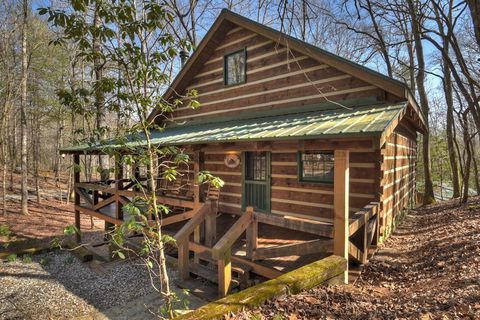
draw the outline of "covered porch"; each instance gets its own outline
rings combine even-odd
[[[370,249],[375,246],[379,237],[379,226],[381,207],[379,199],[382,170],[380,166],[381,157],[379,148],[388,128],[403,115],[406,104],[368,106],[347,110],[343,108],[229,121],[220,123],[197,123],[169,128],[164,132],[152,132],[152,143],[161,146],[181,146],[190,158],[180,180],[170,184],[156,176],[155,194],[159,203],[171,207],[172,213],[161,217],[161,228],[176,238],[176,248],[174,254],[177,258],[180,278],[184,280],[195,275],[218,283],[218,292],[221,297],[253,276],[274,278],[286,271],[308,262],[308,258],[332,253],[361,264],[368,260]],[[75,172],[75,213],[77,222],[81,214],[91,215],[117,225],[128,219],[122,209],[136,196],[144,196],[137,184],[146,182],[138,167],[126,168],[116,162],[113,179],[101,181],[81,181],[79,172]],[[333,156],[333,181],[329,184],[304,183],[297,175],[298,164],[295,160],[297,153],[306,150],[328,150]],[[263,178],[264,192],[250,198],[246,181],[245,153],[262,153],[263,170],[259,175]],[[209,171],[227,181],[224,188],[216,189],[198,182],[199,172]],[[102,154],[102,146],[83,145],[64,150],[74,154],[75,166],[80,165],[80,154]],[[227,166],[227,157],[230,153],[238,155],[236,166]],[[127,140],[126,146],[133,148],[142,148],[142,141]],[[113,140],[106,147],[120,149],[124,147]],[[254,197],[262,207],[250,202]],[[341,281],[348,282],[347,271]]]
[[[160,223],[164,232],[173,236],[176,240],[176,248],[168,251],[177,259],[180,280],[187,281],[194,276],[206,279],[218,285],[218,295],[223,296],[235,289],[249,286],[259,279],[270,279],[331,254],[340,255],[360,264],[367,261],[371,247],[375,245],[378,238],[378,215],[381,205],[377,202],[373,202],[354,214],[349,212],[348,196],[349,192],[349,150],[335,150],[334,220],[330,222],[260,211],[250,206],[239,215],[223,213],[217,209],[219,196],[222,191],[199,183],[195,178],[204,166],[203,151],[193,151],[192,164],[193,170],[184,172],[185,179],[175,183],[168,184],[162,179],[158,177],[156,193],[158,202],[171,208],[172,212],[163,216]],[[104,220],[108,226],[118,225],[131,218],[121,209],[135,197],[141,197],[145,194],[138,189],[138,183],[143,184],[142,188],[148,189],[137,167],[127,170],[121,165],[115,165],[114,179],[99,181],[81,181],[79,172],[75,172],[75,215],[76,227],[80,230],[80,214],[85,214]],[[80,166],[80,154],[74,154],[74,163]],[[342,280],[348,282],[347,272]],[[156,225],[156,221],[150,219],[149,223]],[[76,241],[81,242],[79,233]]]

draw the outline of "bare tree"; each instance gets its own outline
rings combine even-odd
[[[480,47],[480,1],[478,0],[466,0],[466,4],[467,3],[471,13],[471,16],[475,35],[478,46]]]
[[[26,113],[27,103],[27,87],[28,67],[27,44],[28,15],[29,7],[28,0],[23,0],[23,12],[22,35],[22,79],[21,86],[22,90],[21,95],[21,108],[20,110],[21,118],[21,187],[22,200],[21,201],[21,214],[28,215],[28,189],[27,185],[28,173],[27,150],[27,117]]]
[[[422,17],[419,8],[419,4],[414,0],[407,0],[409,11],[411,18],[411,25],[414,41],[417,60],[417,72],[416,81],[417,89],[420,100],[420,104],[425,117],[427,128],[429,127],[429,112],[430,112],[428,96],[425,86],[425,73],[426,67],[424,55],[422,39],[421,35],[422,31],[421,26]],[[430,161],[430,144],[429,133],[426,133],[423,137],[422,151],[423,157],[424,176],[425,192],[424,203],[427,204],[434,201],[434,196],[433,185],[431,176]]]

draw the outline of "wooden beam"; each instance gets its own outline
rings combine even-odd
[[[176,233],[174,237],[177,241],[178,242],[182,242],[183,240],[187,240],[187,242],[190,235],[199,224],[204,220],[206,215],[211,209],[209,204],[204,204],[203,206],[196,210],[196,212],[190,220]]]
[[[199,173],[200,169],[200,151],[195,151],[194,154],[194,172],[193,183],[194,199],[194,203],[195,207],[196,207],[200,205],[200,188],[198,178]]]
[[[273,268],[271,268],[235,255],[232,255],[231,258],[232,262],[245,265],[251,267],[252,269],[251,271],[259,275],[269,279],[272,279],[282,275],[284,273]],[[189,250],[199,253],[207,253],[211,256],[212,249],[207,247],[203,245],[197,244],[191,241],[189,243]]]
[[[94,204],[92,208],[94,210],[98,210],[116,201],[116,196],[113,195],[106,199],[100,202],[98,200],[98,191],[95,190],[94,193]]]
[[[268,213],[255,212],[255,215],[259,223],[263,223],[267,224],[281,227],[294,230],[317,235],[325,237],[333,238],[333,225],[326,223],[304,219],[295,218],[291,217],[285,217],[280,215]]]
[[[75,187],[75,192],[79,194],[79,196],[85,200],[90,206],[92,206],[94,205],[94,201],[91,197],[83,188]]]
[[[362,249],[363,253],[362,258],[362,264],[363,264],[367,263],[368,255],[369,244],[368,229],[369,225],[368,223],[364,223],[362,232],[363,230],[362,245]]]
[[[253,217],[253,211],[248,211],[243,214],[217,243],[212,249],[212,257],[215,259],[222,259],[224,253],[229,249],[230,249],[233,244],[243,232],[244,232],[251,222]]]
[[[246,257],[253,260],[253,254],[256,249],[257,249],[258,243],[258,221],[256,215],[253,216],[251,224],[247,227],[246,234]],[[247,211],[250,210],[254,211],[252,207],[247,207]]]
[[[359,263],[364,263],[361,261],[364,261],[364,254],[356,245],[351,242],[349,242],[348,247],[348,253],[355,261]]]
[[[98,211],[92,210],[91,208],[87,208],[79,205],[75,205],[75,210],[79,210],[78,211],[91,216],[96,217],[100,219],[113,224],[119,225],[123,222],[122,221],[111,217]]]
[[[79,245],[81,242],[81,238],[80,229],[81,225],[80,216],[80,212],[77,208],[80,204],[80,194],[77,187],[75,187],[74,204],[75,202],[75,225],[77,229],[76,236],[76,240]],[[74,174],[74,185],[77,185],[80,181],[80,159],[78,154],[75,154],[73,158],[74,158],[74,168],[73,166]]]
[[[117,155],[115,158],[115,188],[118,194],[118,191],[123,189],[123,184],[122,180],[123,176],[123,166],[121,162],[121,157]],[[123,209],[122,211],[123,206],[122,202],[120,200],[120,195],[116,194],[116,218],[120,220],[123,220]]]
[[[189,278],[189,243],[188,238],[184,239],[181,239],[179,242],[177,239],[178,253],[178,266],[179,278],[183,280],[184,280]]]
[[[379,202],[371,202],[370,204],[365,206],[362,210],[354,214],[349,225],[349,234],[350,236],[357,232],[363,225],[379,212],[379,208],[380,204]]]
[[[198,212],[198,209],[194,209],[185,212],[173,215],[170,215],[162,218],[161,222],[161,226],[165,226],[178,222],[185,220],[190,219]],[[154,221],[150,223],[155,223]]]
[[[349,169],[349,150],[335,150],[334,155],[334,251],[333,249],[335,255],[342,257],[348,260],[349,248]],[[344,283],[348,283],[348,265],[347,269],[344,273],[343,277]]]
[[[218,270],[218,283],[219,297],[223,297],[227,295],[230,289],[231,285],[231,248],[229,248],[222,254],[224,255],[219,259],[217,264]]]
[[[200,243],[201,237],[201,226],[203,222],[202,222],[195,227],[193,232],[194,236],[194,242],[196,243]],[[199,263],[199,257],[195,252],[194,257],[194,263],[197,264]]]
[[[216,241],[216,217],[216,212],[217,211],[213,210],[213,206],[210,200],[205,201],[210,205],[211,210],[207,213],[205,221],[205,245],[209,247],[212,247]]]
[[[333,239],[317,239],[315,240],[307,241],[299,243],[268,247],[264,248],[259,248],[253,252],[253,260],[259,260],[273,258],[277,257],[292,256],[299,256],[311,254],[320,252],[324,252],[329,253],[333,251]]]

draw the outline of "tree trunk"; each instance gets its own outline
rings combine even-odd
[[[22,36],[22,72],[21,95],[21,167],[21,214],[28,215],[28,189],[27,185],[28,173],[27,150],[27,119],[26,115],[27,97],[27,79],[28,73],[27,38],[28,14],[28,0],[23,0],[23,13]]]
[[[460,196],[458,171],[457,160],[455,155],[455,151],[453,133],[454,120],[452,83],[451,80],[450,69],[445,61],[443,68],[444,78],[444,88],[447,110],[446,129],[447,141],[447,145],[450,165],[452,177],[453,198],[457,198]]]
[[[421,39],[421,27],[419,23],[419,18],[417,14],[417,9],[413,1],[415,0],[407,0],[411,18],[412,31],[416,52],[418,68],[416,79],[416,84],[420,100],[421,107],[424,114],[427,128],[429,128],[429,104],[428,97],[425,86],[425,65],[422,40]],[[430,148],[429,133],[427,132],[423,137],[422,151],[424,164],[424,177],[425,191],[424,204],[432,203],[435,201],[434,196],[433,185],[431,177],[430,160]]]
[[[480,1],[478,0],[467,0],[466,3],[468,4],[471,14],[471,15],[473,26],[474,31],[477,43],[480,49]]]
[[[96,32],[94,32],[92,40],[93,53],[94,57],[94,71],[96,88],[95,91],[95,99],[94,103],[96,112],[96,121],[97,139],[105,139],[105,112],[104,107],[105,99],[103,91],[100,87],[100,83],[102,82],[104,65],[101,56],[101,41],[98,37]],[[103,156],[99,156],[99,165],[101,172],[101,180],[107,180],[109,177],[106,168],[108,167],[107,162],[107,158]],[[101,22],[99,14],[100,5],[99,1],[95,1],[95,5],[93,22],[96,29],[101,27]]]
[[[473,139],[470,139],[470,143],[469,146],[471,151],[472,157],[473,166],[474,172],[474,181],[477,194],[478,195],[480,195],[480,184],[479,177],[478,168],[475,151],[474,143]]]
[[[469,130],[468,119],[468,112],[464,111],[462,114],[463,130],[463,138],[465,147],[466,155],[464,172],[463,181],[463,191],[462,202],[465,203],[468,201],[469,193],[469,187],[470,173],[472,157],[471,151],[469,146],[470,144]]]

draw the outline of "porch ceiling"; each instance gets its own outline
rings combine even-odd
[[[198,124],[194,125],[180,125],[168,128],[163,131],[157,130],[151,132],[152,144],[165,146],[176,145],[183,145],[240,141],[261,141],[295,139],[303,139],[367,135],[380,135],[401,113],[406,107],[406,102],[395,104],[386,104],[351,108],[341,107],[329,110],[313,111],[255,118]],[[144,136],[140,135],[135,136],[123,137],[121,144],[119,139],[110,140],[101,144],[86,144],[64,148],[61,152],[72,153],[100,151],[105,148],[132,148],[146,145]]]

